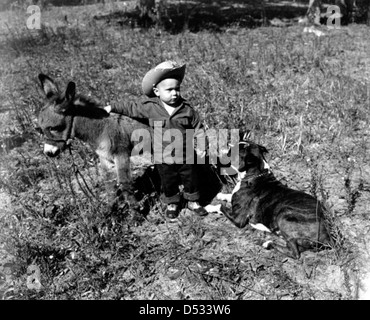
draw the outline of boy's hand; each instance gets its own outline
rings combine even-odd
[[[109,114],[111,112],[112,108],[110,105],[108,105],[104,107],[104,110]]]

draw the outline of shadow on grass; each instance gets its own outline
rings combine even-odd
[[[196,1],[191,1],[175,3],[169,3],[157,13],[142,14],[138,8],[131,11],[124,12],[120,11],[107,15],[93,17],[99,20],[105,20],[109,23],[118,24],[122,26],[149,28],[156,25],[163,29],[172,33],[177,33],[187,30],[193,32],[197,32],[203,30],[220,31],[225,28],[232,26],[236,26],[252,28],[269,25],[268,21],[277,18],[283,20],[285,24],[292,24],[291,20],[304,15],[307,9],[307,5],[290,1],[283,1],[269,2],[263,5],[259,1],[251,0],[239,0],[230,1],[220,0],[216,1],[206,0],[200,0]]]

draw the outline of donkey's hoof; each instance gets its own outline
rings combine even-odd
[[[128,210],[129,208],[129,204],[125,201],[117,201],[117,199],[116,199],[110,203],[109,207],[109,211],[112,213],[116,213]]]

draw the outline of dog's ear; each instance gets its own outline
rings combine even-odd
[[[244,133],[244,131],[240,131],[239,134],[239,140],[242,141],[246,141],[250,140],[251,136],[251,131],[249,130],[245,131]]]

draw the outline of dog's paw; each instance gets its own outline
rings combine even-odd
[[[232,194],[228,194],[218,193],[216,197],[217,200],[231,202],[231,200]]]
[[[207,205],[205,208],[206,211],[210,213],[215,212],[222,213],[221,210],[221,204],[217,204],[219,205]]]
[[[251,223],[250,222],[250,226],[258,230],[267,232],[271,233],[271,230],[269,229],[264,225],[260,223],[255,224]]]

